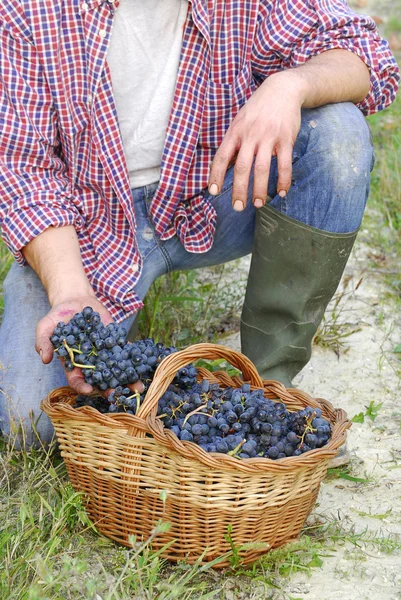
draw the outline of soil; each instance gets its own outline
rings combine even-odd
[[[346,333],[349,337],[340,337],[337,347],[314,346],[312,359],[294,381],[294,385],[314,396],[328,399],[334,406],[344,408],[350,418],[364,414],[364,423],[352,423],[347,442],[351,460],[347,467],[340,467],[322,483],[317,502],[307,523],[328,522],[340,533],[338,540],[329,542],[326,551],[318,553],[323,565],[311,570],[311,575],[297,572],[283,586],[284,596],[296,600],[401,600],[401,355],[393,352],[401,342],[401,307],[387,283],[389,274],[400,270],[395,257],[379,255],[371,234],[366,229],[361,231],[335,298],[340,294],[341,300],[336,308],[333,300],[326,313],[326,333],[322,341]],[[373,15],[381,30],[388,19],[401,15],[399,4],[389,0],[356,0],[350,3],[357,12]],[[226,338],[225,343],[236,350],[240,348],[239,333]],[[245,273],[250,260],[242,259],[240,272]],[[373,401],[375,409],[371,418],[366,414]],[[363,481],[352,481],[344,477],[350,476]],[[255,597],[266,598],[255,590]],[[398,544],[395,551],[392,542]]]
[[[372,244],[368,231],[362,231],[335,298],[341,295],[341,299],[332,316],[333,301],[326,314],[326,332],[323,342],[333,335],[348,333],[348,337],[339,338],[343,345],[332,347],[315,346],[311,361],[297,377],[293,384],[315,397],[324,397],[335,406],[344,408],[350,418],[363,413],[364,423],[354,423],[348,434],[348,444],[351,460],[347,467],[338,468],[335,476],[324,481],[315,507],[308,522],[329,521],[338,530],[342,529],[341,539],[330,544],[320,555],[322,567],[313,569],[310,577],[302,573],[295,573],[283,588],[290,598],[313,600],[362,600],[376,598],[383,600],[401,600],[401,405],[401,359],[393,351],[401,341],[400,305],[395,304],[385,280],[388,264],[377,267],[380,257],[372,255]],[[235,349],[240,348],[239,333],[225,339],[225,344]],[[383,546],[398,539],[398,550],[388,553]],[[355,545],[356,534],[372,543],[359,542]],[[343,475],[359,478],[361,482],[344,479]],[[373,407],[372,419],[367,413],[369,406]],[[250,261],[243,259],[241,267],[245,268]]]

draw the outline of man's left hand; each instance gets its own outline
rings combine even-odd
[[[253,204],[258,208],[265,204],[268,193],[268,183],[272,156],[277,156],[278,166],[278,177],[277,190],[280,196],[285,196],[290,188],[292,176],[292,150],[301,125],[302,85],[292,71],[283,71],[268,78],[255,92],[238,113],[229,127],[212,163],[208,187],[211,194],[216,196],[222,188],[226,172],[235,157],[234,178],[232,197],[233,208],[238,211],[243,210],[247,203],[249,180],[254,159]]]

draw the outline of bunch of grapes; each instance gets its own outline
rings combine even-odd
[[[186,391],[172,384],[159,401],[158,415],[163,421],[165,426],[175,433],[180,440],[196,442],[204,451],[224,453],[241,458],[265,457],[275,459],[299,455],[312,449],[322,447],[330,438],[330,424],[323,417],[320,409],[309,407],[297,412],[289,412],[284,404],[265,399],[262,389],[251,390],[250,384],[243,384],[241,388],[222,388],[204,379],[200,384],[196,384]]]
[[[127,332],[125,328],[114,323],[103,325],[99,314],[90,307],[85,307],[82,312],[75,314],[69,323],[59,322],[50,339],[57,355],[63,358],[65,369],[70,372],[75,366],[81,368],[87,383],[100,391],[104,391],[110,388],[114,390],[108,398],[108,411],[104,410],[106,406],[99,396],[84,396],[83,405],[102,406],[102,412],[130,412],[134,414],[145,395],[159,363],[168,355],[178,350],[174,347],[167,347],[150,339],[141,340],[133,343],[127,342]],[[189,365],[178,372],[174,382],[180,388],[186,389],[196,382],[197,370],[193,365]],[[138,397],[138,391],[134,394],[127,386],[140,380],[145,384],[144,392]]]
[[[191,364],[179,370],[174,380],[158,402],[158,417],[163,420],[164,426],[172,431],[180,440],[195,442],[205,451],[228,454],[240,459],[262,457],[277,459],[300,455],[310,450],[324,446],[331,437],[330,423],[322,418],[322,411],[318,408],[307,407],[297,412],[289,412],[284,404],[266,399],[262,389],[251,390],[250,385],[245,383],[239,388],[223,388],[206,380],[196,383],[197,369]],[[87,306],[81,313],[77,313],[68,324],[59,323],[52,334],[51,341],[57,354],[65,360],[65,369],[72,370],[75,366],[82,369],[86,382],[101,391],[112,388],[111,392],[107,398],[100,394],[81,395],[76,398],[76,406],[90,406],[102,413],[124,412],[133,415],[137,414],[158,365],[168,355],[178,350],[174,347],[167,347],[150,339],[143,340],[132,343],[127,342],[127,330],[113,322],[105,326],[101,323],[100,315]],[[131,391],[128,385],[142,380],[145,386],[143,393]]]

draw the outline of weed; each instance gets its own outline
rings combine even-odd
[[[370,418],[371,421],[375,421],[378,414],[384,403],[376,403],[372,400],[367,407],[365,405],[366,410],[365,412],[361,412],[354,416],[351,420],[354,423],[364,423],[366,417]]]
[[[341,519],[340,513],[339,518],[335,519],[321,515],[315,515],[315,522],[310,524],[305,530],[311,538],[317,542],[328,544],[332,542],[337,543],[347,543],[361,549],[365,549],[374,548],[386,554],[393,554],[401,551],[401,535],[390,533],[370,529],[366,527],[359,532],[354,524],[347,526],[345,519]]]
[[[153,284],[146,297],[144,304],[144,308],[139,315],[138,322],[138,329],[141,337],[152,337],[156,339],[163,339],[165,344],[173,344],[181,347],[201,341],[213,341],[218,335],[239,327],[239,315],[242,305],[245,288],[245,280],[236,282],[235,286],[226,284],[231,277],[230,273],[233,268],[232,262],[227,264],[199,271],[191,271],[173,272],[160,278]]]
[[[330,305],[329,309],[325,314],[314,339],[314,344],[324,347],[333,349],[338,357],[340,353],[340,349],[346,349],[346,339],[361,330],[359,326],[352,325],[344,320],[344,313],[348,301],[356,292],[362,283],[361,278],[353,289],[348,289],[353,278],[343,278],[343,289],[340,293],[336,294]]]
[[[372,483],[374,480],[370,477],[358,477],[351,474],[351,466],[349,465],[327,469],[326,481],[331,481],[334,479],[342,479],[357,483]]]
[[[392,513],[392,509],[390,509],[384,513],[368,513],[363,511],[355,510],[355,512],[359,515],[363,517],[367,517],[380,520],[384,520],[388,518]]]

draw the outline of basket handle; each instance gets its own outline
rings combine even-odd
[[[220,345],[207,343],[200,343],[189,347],[181,351],[171,354],[162,361],[156,370],[154,378],[148,390],[143,403],[136,417],[144,419],[154,411],[156,417],[158,401],[173,380],[179,369],[199,359],[224,359],[242,372],[244,381],[248,381],[254,386],[263,388],[263,382],[253,364],[246,356],[241,353]]]

